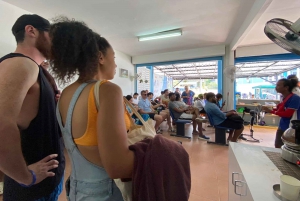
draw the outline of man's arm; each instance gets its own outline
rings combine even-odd
[[[175,111],[179,113],[183,113],[189,109],[182,108],[182,109],[178,107],[174,107],[176,106],[174,105],[170,102],[169,104],[170,110],[171,108],[174,112]]]
[[[139,109],[139,113],[142,114],[150,114],[155,112],[147,112],[142,109]]]
[[[0,65],[0,117],[1,121],[0,126],[0,170],[4,172],[5,174],[21,184],[30,185],[33,181],[33,177],[29,170],[29,169],[33,170],[36,175],[36,183],[37,183],[49,176],[54,176],[54,173],[47,171],[53,168],[45,167],[42,173],[42,168],[47,164],[51,164],[51,167],[56,168],[58,163],[57,161],[48,161],[58,156],[54,154],[43,159],[39,162],[28,167],[23,157],[21,148],[20,133],[18,128],[17,121],[24,100],[28,91],[37,80],[39,70],[36,64],[31,60],[23,58],[14,58],[3,61]]]
[[[167,107],[165,106],[167,105],[161,104],[156,104],[158,105],[154,105],[150,106],[153,107],[151,108],[155,110],[156,109],[161,106]]]
[[[97,121],[97,136],[99,153],[104,167],[110,177],[114,179],[119,178],[131,178],[134,164],[134,153],[128,149],[129,145],[127,141],[127,135],[124,117],[124,109],[122,91],[119,86],[112,83],[104,83],[101,87],[99,93],[101,109],[98,114]],[[112,91],[115,93],[110,93]]]
[[[218,116],[222,118],[225,118],[226,120],[227,114],[223,113],[220,109],[216,104],[211,104],[211,107],[210,105],[213,115]]]

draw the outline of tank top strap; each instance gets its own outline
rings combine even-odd
[[[75,106],[78,99],[80,95],[84,89],[89,83],[93,82],[95,81],[91,81],[89,82],[83,83],[78,87],[73,96],[70,102],[68,110],[67,115],[66,121],[65,128],[66,129],[70,131],[73,129],[71,129],[72,127],[72,117]]]

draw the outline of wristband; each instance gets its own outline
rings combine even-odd
[[[23,184],[19,184],[23,187],[28,187],[26,188],[33,186],[35,184],[36,180],[36,174],[33,172],[35,171],[29,170],[32,176],[32,180],[31,184],[27,185]]]

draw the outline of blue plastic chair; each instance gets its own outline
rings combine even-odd
[[[191,120],[181,119],[175,119],[175,117],[171,108],[169,108],[170,114],[173,120],[176,124],[176,134],[169,134],[172,136],[186,138],[191,139],[191,137],[185,136],[185,125],[186,123],[190,123],[192,122]]]
[[[213,126],[215,129],[215,142],[211,141],[207,141],[207,143],[222,145],[226,145],[227,147],[226,138],[226,130],[233,130],[235,129],[219,126],[214,124],[213,120],[210,114],[206,111],[206,113],[212,127]]]

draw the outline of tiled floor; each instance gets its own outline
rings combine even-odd
[[[190,163],[192,179],[192,184],[190,197],[189,201],[228,201],[228,147],[215,145],[206,143],[206,141],[199,140],[196,136],[190,140],[182,138],[170,137],[168,132],[164,130],[163,135],[168,138],[183,142],[183,145],[190,156]],[[242,141],[238,142],[262,146],[273,147],[276,129],[256,127],[254,129],[254,136],[260,140],[260,143],[253,143]],[[206,127],[204,128],[208,131],[203,132],[213,140],[214,136],[214,129]],[[67,157],[66,179],[70,172],[70,164],[68,158]],[[192,130],[191,125],[186,125],[186,134],[190,136]],[[60,195],[59,201],[66,201],[65,192]],[[244,133],[249,135],[249,127],[246,127]]]

